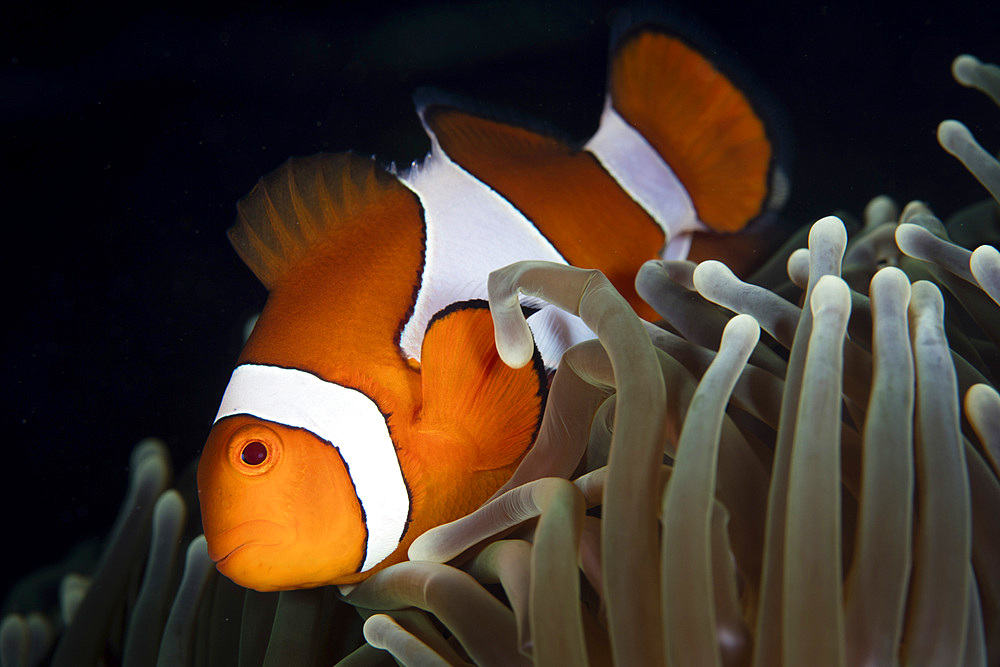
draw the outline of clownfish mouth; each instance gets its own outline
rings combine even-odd
[[[251,520],[207,537],[209,557],[219,566],[236,553],[250,546],[272,546],[280,544],[285,541],[285,535],[290,532],[287,528],[279,524],[265,520]]]
[[[248,542],[240,545],[236,547],[220,559],[215,562],[217,566],[222,566],[232,555],[245,548],[260,543],[254,542]]]

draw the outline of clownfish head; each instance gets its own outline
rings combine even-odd
[[[246,416],[234,416],[217,423],[210,435],[199,466],[198,481],[204,529],[211,557],[221,573],[240,585],[262,591],[317,586],[358,570],[362,564],[366,534],[361,508],[344,465],[335,449],[308,432]]]
[[[220,572],[239,585],[261,591],[283,590],[360,581],[399,546],[410,507],[385,420],[372,401],[358,392],[292,369],[244,364],[236,369],[205,447],[198,467],[199,498],[209,553]],[[397,485],[390,484],[394,473],[400,477]]]

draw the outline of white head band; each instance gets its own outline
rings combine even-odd
[[[267,365],[245,364],[234,369],[215,421],[240,413],[294,428],[305,429],[335,447],[343,458],[365,516],[368,535],[365,557],[360,571],[366,571],[386,558],[399,546],[409,511],[409,497],[385,419],[375,402],[359,391],[330,382],[304,371]]]

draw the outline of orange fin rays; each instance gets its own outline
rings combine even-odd
[[[277,169],[262,178],[238,204],[238,221],[229,231],[229,237],[238,254],[269,290],[311,249],[328,237],[345,235],[365,225],[370,230],[379,230],[370,221],[371,217],[400,205],[401,199],[412,198],[412,194],[391,174],[377,166],[373,160],[349,152],[290,159]]]
[[[610,95],[614,109],[646,138],[674,171],[691,196],[700,220],[716,232],[737,232],[769,206],[773,146],[765,131],[764,124],[744,94],[705,57],[676,37],[647,27],[623,38],[615,50],[611,67]]]
[[[438,314],[430,325],[424,340],[422,355],[423,407],[423,426],[431,430],[442,429],[463,433],[465,442],[481,443],[483,449],[467,453],[474,470],[490,470],[508,466],[518,461],[534,441],[545,401],[547,377],[536,349],[533,364],[514,370],[502,362],[496,350],[491,316],[486,301],[471,301],[458,304]]]
[[[240,361],[306,369],[324,378],[353,386],[360,358],[370,366],[412,372],[398,350],[399,334],[411,313],[424,266],[425,238],[422,207],[416,195],[372,160],[348,152],[292,159],[266,177],[239,203],[239,217],[229,236],[241,257],[271,292],[253,333],[267,331],[267,335],[251,335]],[[400,387],[405,396],[411,389]]]

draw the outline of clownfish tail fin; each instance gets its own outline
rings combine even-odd
[[[629,20],[612,44],[606,105],[600,128],[591,143],[612,145],[633,131],[638,133],[672,172],[691,200],[695,217],[693,226],[670,230],[674,233],[709,231],[728,233],[742,231],[749,223],[784,203],[789,188],[777,154],[776,129],[766,123],[758,102],[737,85],[708,50],[695,47],[692,40],[657,20]],[[612,171],[637,173],[615,173],[617,180],[638,180],[640,193],[645,166],[626,162],[604,165]],[[600,151],[588,146],[605,163]]]
[[[241,258],[269,291],[314,244],[364,216],[364,210],[394,192],[409,193],[394,176],[376,164],[374,160],[351,152],[290,158],[277,169],[262,178],[237,205],[237,222],[228,232],[229,239]]]

